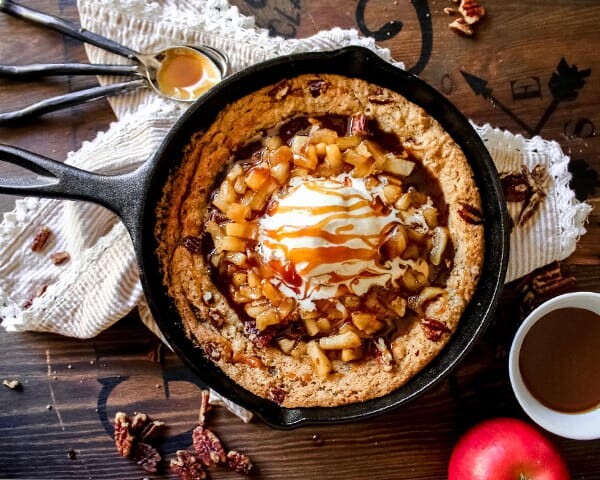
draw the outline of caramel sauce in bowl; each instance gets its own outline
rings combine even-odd
[[[542,304],[525,319],[514,338],[509,356],[509,374],[512,388],[519,403],[526,413],[540,426],[553,433],[568,438],[584,440],[600,438],[600,388],[597,361],[600,356],[600,294],[589,292],[577,292],[559,296]]]

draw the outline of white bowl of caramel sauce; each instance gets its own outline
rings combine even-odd
[[[536,308],[524,321],[515,335],[509,357],[509,374],[512,387],[518,401],[530,418],[543,428],[562,437],[581,440],[599,439],[600,433],[600,294],[589,292],[576,292],[555,297]]]

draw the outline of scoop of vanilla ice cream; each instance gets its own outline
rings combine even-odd
[[[378,262],[378,247],[382,232],[387,225],[398,220],[398,212],[394,209],[384,212],[375,208],[374,199],[381,194],[383,184],[369,189],[363,179],[343,174],[329,179],[305,178],[292,178],[286,192],[276,197],[276,205],[259,220],[258,236],[259,252],[265,262],[275,260],[284,264],[291,263],[303,282],[301,288],[293,288],[284,282],[279,286],[284,293],[299,299],[312,300],[335,297],[339,285],[346,285],[351,292],[361,296],[373,285],[384,285],[391,280],[400,277],[406,268],[397,261],[390,261],[383,265]]]

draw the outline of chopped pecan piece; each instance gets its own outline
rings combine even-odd
[[[517,173],[515,172],[504,172],[500,174],[500,179],[506,202],[520,202],[526,200],[526,199],[530,193],[530,187],[526,177],[522,172]]]
[[[369,97],[368,100],[372,103],[379,105],[384,105],[389,104],[393,102],[393,99],[389,98],[381,97]]]
[[[308,81],[308,89],[313,98],[319,97],[322,92],[322,91],[326,89],[327,84],[325,80],[321,79],[316,79]]]
[[[201,405],[200,405],[198,421],[199,426],[204,427],[206,424],[206,417],[207,413],[212,409],[209,403],[210,395],[210,390],[202,390],[201,393]]]
[[[464,36],[471,37],[474,33],[473,28],[466,22],[464,18],[461,17],[456,19],[448,25],[450,29]]]
[[[281,388],[277,387],[272,387],[270,390],[270,395],[272,400],[278,404],[282,404],[285,399],[287,392]]]
[[[253,469],[253,465],[249,457],[239,452],[233,450],[228,452],[226,458],[228,467],[238,473],[245,475],[249,475]]]
[[[218,463],[222,463],[226,461],[226,455],[222,445],[218,437],[211,431],[199,425],[192,431],[193,446],[201,462],[208,468],[214,468]]]
[[[519,172],[505,172],[500,175],[500,178],[506,201],[511,202],[524,202],[518,218],[518,226],[522,227],[534,216],[546,195],[547,186],[550,178],[548,174],[547,169],[544,165],[538,164],[530,171],[524,164]]]
[[[178,450],[176,453],[176,458],[170,461],[170,469],[182,480],[205,480],[207,476],[203,466],[195,454],[191,452],[182,450]]]
[[[282,80],[273,87],[268,93],[269,96],[277,100],[281,100],[285,98],[289,94],[290,88],[290,82],[287,80]]]
[[[443,10],[444,13],[448,15],[455,15],[457,12],[457,10],[451,7],[445,7]]]
[[[554,282],[540,285],[536,285],[534,278],[534,288],[539,294],[546,295],[555,295],[570,288],[574,286],[576,281],[575,277],[569,276],[571,277],[562,277]]]
[[[393,102],[393,99],[389,97],[385,91],[381,87],[377,87],[374,91],[367,99],[372,103],[380,105],[388,104]]]
[[[557,262],[555,262],[540,270],[532,276],[530,283],[531,287],[535,295],[543,295],[556,294],[574,285],[575,283],[575,277],[570,276],[568,277],[563,276],[560,266]]]
[[[27,309],[31,307],[35,298],[40,297],[44,294],[48,286],[47,284],[42,284],[34,293],[22,306],[23,309]]]
[[[548,171],[546,166],[542,164],[537,164],[531,171],[531,177],[533,184],[535,188],[544,190],[547,186],[549,179]]]
[[[378,360],[381,364],[383,366],[383,370],[387,372],[391,371],[393,369],[394,363],[393,357],[383,337],[379,337],[374,343],[376,350]]]
[[[274,332],[267,328],[261,332],[256,327],[256,323],[253,319],[245,322],[244,327],[244,332],[252,342],[254,342],[259,348],[263,348],[267,346],[275,336]]]
[[[219,328],[223,325],[224,321],[223,315],[221,314],[217,311],[213,309],[211,309],[208,314],[208,318],[211,324],[217,328]]]
[[[12,380],[4,379],[3,381],[3,385],[8,388],[12,390],[21,391],[23,387],[19,380]]]
[[[528,279],[529,284],[537,294],[539,288],[555,283],[563,278],[561,271],[560,266],[557,261],[553,263],[535,271]]]
[[[217,343],[213,342],[208,342],[204,347],[205,352],[208,357],[214,360],[219,360],[221,357],[221,352],[219,347]]]
[[[476,0],[461,0],[459,11],[463,17],[465,22],[470,25],[477,23],[485,15],[485,11],[484,7],[479,4]]]
[[[437,320],[429,318],[425,318],[421,320],[421,325],[426,336],[429,340],[437,342],[441,338],[443,333],[450,333],[451,331],[448,327],[441,322]]]
[[[114,439],[117,450],[122,457],[129,457],[131,454],[134,441],[134,437],[131,433],[130,428],[130,420],[127,414],[123,412],[117,412],[115,416],[114,425]]]
[[[352,135],[365,136],[368,134],[368,130],[367,121],[366,115],[364,113],[360,113],[353,116],[351,120],[351,124],[350,129]]]
[[[516,287],[521,297],[520,303],[520,307],[522,317],[526,316],[533,307],[544,299],[569,290],[575,285],[576,279],[572,276],[563,276],[560,266],[557,261],[553,263],[537,270],[523,278]]]
[[[549,180],[547,169],[544,165],[539,164],[535,166],[531,172],[524,165],[522,171],[526,178],[530,188],[530,194],[526,200],[524,205],[519,215],[518,224],[521,228],[534,216],[542,202],[546,196],[546,191]]]
[[[37,230],[34,237],[33,241],[31,245],[31,250],[34,252],[38,252],[42,250],[46,245],[52,230],[45,226],[40,226]]]
[[[70,256],[68,252],[63,251],[59,252],[58,252],[51,255],[50,258],[53,264],[58,266],[70,260]]]
[[[182,243],[185,248],[192,253],[198,254],[202,252],[202,242],[201,238],[194,236],[187,236],[182,239]]]
[[[541,192],[534,192],[528,199],[522,209],[519,216],[518,221],[518,226],[522,227],[534,216],[546,195]]]
[[[476,225],[484,223],[483,213],[477,208],[473,206],[463,202],[459,202],[461,207],[458,211],[459,216],[466,222],[472,224]]]
[[[157,464],[161,461],[162,457],[155,448],[150,445],[146,443],[136,443],[133,454],[133,458],[136,462],[139,465],[147,471],[153,473],[157,472]]]

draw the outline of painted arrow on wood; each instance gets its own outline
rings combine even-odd
[[[493,95],[493,90],[487,86],[488,82],[485,80],[474,75],[461,70],[460,72],[476,95],[480,95],[485,99],[491,101],[492,105],[499,108],[507,114],[527,132],[531,135],[533,135],[533,130],[521,119],[506,106],[495,97]]]
[[[555,110],[561,102],[573,101],[577,98],[579,90],[585,85],[585,78],[591,74],[591,69],[587,69],[579,71],[576,65],[569,66],[564,57],[563,57],[557,66],[548,83],[548,86],[552,95],[552,101],[546,109],[535,127],[531,127],[527,124],[493,95],[493,91],[488,85],[488,81],[464,71],[460,71],[468,84],[476,95],[480,95],[491,102],[493,106],[500,108],[503,111],[530,135],[535,135],[539,133]]]

